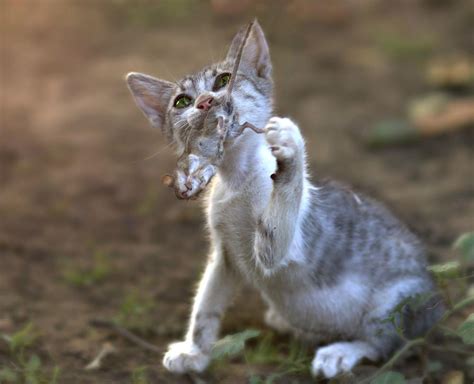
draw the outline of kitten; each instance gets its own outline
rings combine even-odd
[[[247,130],[237,137],[225,142],[224,154],[207,199],[207,216],[212,245],[209,260],[195,298],[188,330],[184,341],[171,344],[163,360],[164,366],[171,372],[179,373],[204,371],[210,361],[210,351],[217,338],[222,317],[241,283],[248,283],[257,289],[268,305],[265,320],[268,325],[282,332],[290,332],[323,347],[317,347],[311,369],[313,374],[330,378],[350,370],[363,359],[375,361],[388,357],[402,342],[393,324],[385,321],[398,304],[410,297],[427,294],[428,299],[414,309],[406,305],[397,320],[403,324],[406,337],[413,337],[427,330],[442,313],[443,307],[436,295],[434,285],[427,271],[423,247],[419,240],[383,206],[373,200],[332,182],[315,185],[308,180],[305,162],[305,142],[297,125],[288,118],[272,117],[273,107],[272,67],[268,46],[261,27],[255,22],[250,33],[236,78],[232,98],[235,113],[233,118],[240,124],[249,122],[257,127],[265,127],[263,135]],[[196,141],[204,114],[213,115],[212,100],[224,94],[243,34],[241,30],[234,38],[225,60],[174,83],[135,73],[127,75],[127,82],[136,102],[154,127],[158,127],[182,156],[188,146]],[[194,190],[183,183],[179,192],[186,198],[192,197]]]

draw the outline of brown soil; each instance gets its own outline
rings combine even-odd
[[[411,99],[430,91],[424,79],[426,64],[432,58],[472,52],[472,27],[474,19],[470,1],[335,2],[333,6],[314,8],[304,1],[283,2],[259,1],[253,6],[245,2],[228,16],[222,1],[204,2],[170,1],[158,4],[147,1],[67,1],[1,0],[0,173],[0,332],[12,333],[31,320],[42,335],[35,349],[48,366],[61,366],[61,383],[130,383],[133,369],[147,365],[151,383],[188,383],[190,379],[171,376],[161,368],[160,358],[105,331],[90,327],[91,318],[114,318],[129,291],[151,298],[155,304],[149,316],[156,320],[146,339],[163,348],[184,333],[194,287],[204,266],[207,244],[199,203],[177,201],[173,193],[160,184],[160,176],[173,168],[175,159],[157,130],[152,130],[134,105],[122,78],[131,69],[173,79],[223,56],[234,31],[256,14],[269,36],[277,85],[277,114],[291,116],[300,124],[307,141],[312,173],[317,177],[336,177],[389,204],[426,242],[432,262],[452,258],[451,243],[461,233],[472,229],[474,208],[473,131],[465,130],[414,144],[371,151],[360,141],[366,129],[379,120],[402,115]],[[252,327],[262,327],[262,306],[256,294],[247,289],[226,318],[224,332],[234,332]],[[78,288],[65,276],[71,268],[91,267],[98,252],[108,256],[108,274],[94,283]],[[254,369],[238,361],[210,378],[219,383],[243,383]],[[98,371],[84,371],[84,366],[93,359],[107,339],[118,349]],[[0,350],[0,365],[9,361],[3,346]],[[300,377],[300,382],[310,382],[309,377]]]

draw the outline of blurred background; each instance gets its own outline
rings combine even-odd
[[[158,130],[152,129],[132,101],[123,78],[128,71],[140,71],[171,81],[224,57],[229,43],[240,26],[257,16],[270,43],[276,86],[276,115],[290,116],[299,123],[305,136],[313,178],[335,177],[385,202],[426,242],[431,263],[447,262],[457,257],[452,245],[457,236],[474,228],[473,99],[474,7],[472,1],[439,0],[363,1],[139,0],[0,0],[1,66],[0,103],[0,321],[0,368],[5,382],[18,382],[21,372],[37,372],[37,382],[52,382],[59,369],[58,383],[190,383],[198,378],[170,376],[161,367],[160,356],[130,343],[109,330],[90,326],[93,319],[108,319],[136,332],[164,351],[167,343],[184,335],[193,292],[204,265],[208,245],[200,203],[179,201],[160,182],[161,175],[174,169],[175,157]],[[245,289],[224,321],[224,333],[251,328],[263,329],[263,305],[255,293]],[[221,383],[257,383],[276,367],[271,364],[250,364],[239,358],[215,369],[202,380]],[[443,368],[431,375],[437,383],[451,370],[467,372],[461,356],[452,356],[443,360]],[[400,369],[412,378],[421,376],[417,359],[402,364]],[[111,351],[97,369],[84,369],[103,350]],[[305,372],[290,378],[295,383],[313,382]],[[283,377],[275,382],[291,382]]]

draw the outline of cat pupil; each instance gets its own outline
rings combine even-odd
[[[190,105],[191,103],[191,98],[188,96],[184,95],[180,95],[175,99],[174,106],[177,108],[184,108]]]
[[[216,79],[213,89],[215,91],[222,88],[228,84],[230,79],[231,75],[230,73],[222,73],[224,74],[220,74]]]

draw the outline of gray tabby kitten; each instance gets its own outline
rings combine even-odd
[[[428,298],[419,306],[405,305],[397,320],[404,328],[405,337],[413,337],[427,330],[442,313],[443,307],[434,293],[435,287],[427,272],[423,247],[419,240],[383,206],[369,198],[353,192],[335,183],[313,184],[308,180],[305,162],[305,142],[297,125],[288,118],[273,117],[273,87],[269,49],[261,27],[254,22],[242,58],[231,97],[234,111],[228,118],[235,126],[247,122],[257,127],[265,127],[262,135],[250,130],[225,140],[223,160],[218,166],[207,199],[207,216],[212,245],[207,266],[196,294],[188,331],[183,341],[171,344],[163,360],[164,365],[171,373],[202,372],[210,363],[210,351],[218,336],[221,319],[241,283],[248,283],[258,291],[269,306],[264,319],[268,325],[282,332],[289,332],[312,342],[317,346],[312,366],[312,373],[330,378],[350,370],[363,359],[375,361],[386,358],[402,341],[393,324],[385,320],[398,304],[410,297],[424,295]],[[243,30],[235,36],[225,60],[174,83],[131,72],[126,80],[136,102],[154,127],[158,127],[175,146],[178,156],[183,156],[189,146],[199,146],[203,118],[216,117],[213,101],[221,99],[225,93],[243,34]],[[176,187],[178,196],[187,199],[196,196],[213,175],[207,167],[188,169]]]

